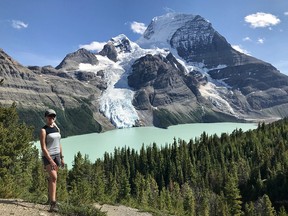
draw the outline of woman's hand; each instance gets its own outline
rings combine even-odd
[[[65,164],[64,159],[63,157],[61,160],[61,167],[64,168]]]
[[[51,167],[51,170],[57,170],[58,166],[57,168],[57,165],[54,161],[53,159],[50,163]]]

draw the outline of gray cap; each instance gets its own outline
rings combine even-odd
[[[56,113],[53,109],[49,109],[45,111],[45,117],[49,116],[50,115],[55,115],[56,117]]]

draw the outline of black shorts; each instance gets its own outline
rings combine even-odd
[[[58,167],[62,164],[61,163],[60,153],[58,154],[53,155],[49,156],[51,157]],[[50,163],[46,157],[44,156],[42,156],[42,160],[44,164],[45,167],[50,164]]]

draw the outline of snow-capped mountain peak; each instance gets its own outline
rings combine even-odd
[[[121,53],[133,52],[134,50],[139,48],[139,46],[135,43],[130,40],[126,35],[122,34],[119,35],[110,39],[111,40],[107,43],[113,44],[114,48],[115,47],[118,54]]]
[[[175,13],[169,13],[162,16],[154,17],[141,38],[136,42],[142,47],[148,48],[153,47],[166,48],[170,47],[170,42],[173,36],[178,29],[187,25],[191,25],[191,21],[202,26],[200,27],[206,26],[206,28],[211,26],[211,23],[206,20],[198,15],[185,14]]]

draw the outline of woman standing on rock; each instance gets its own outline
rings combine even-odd
[[[64,166],[64,161],[62,151],[62,147],[60,143],[61,136],[60,134],[60,130],[55,122],[56,118],[56,113],[53,109],[48,109],[45,113],[46,125],[41,129],[40,136],[40,140],[42,152],[42,159],[46,170],[49,174],[49,178],[48,189],[49,193],[50,207],[49,211],[54,212],[58,211],[56,203],[56,191],[57,177],[57,173],[59,166]]]

